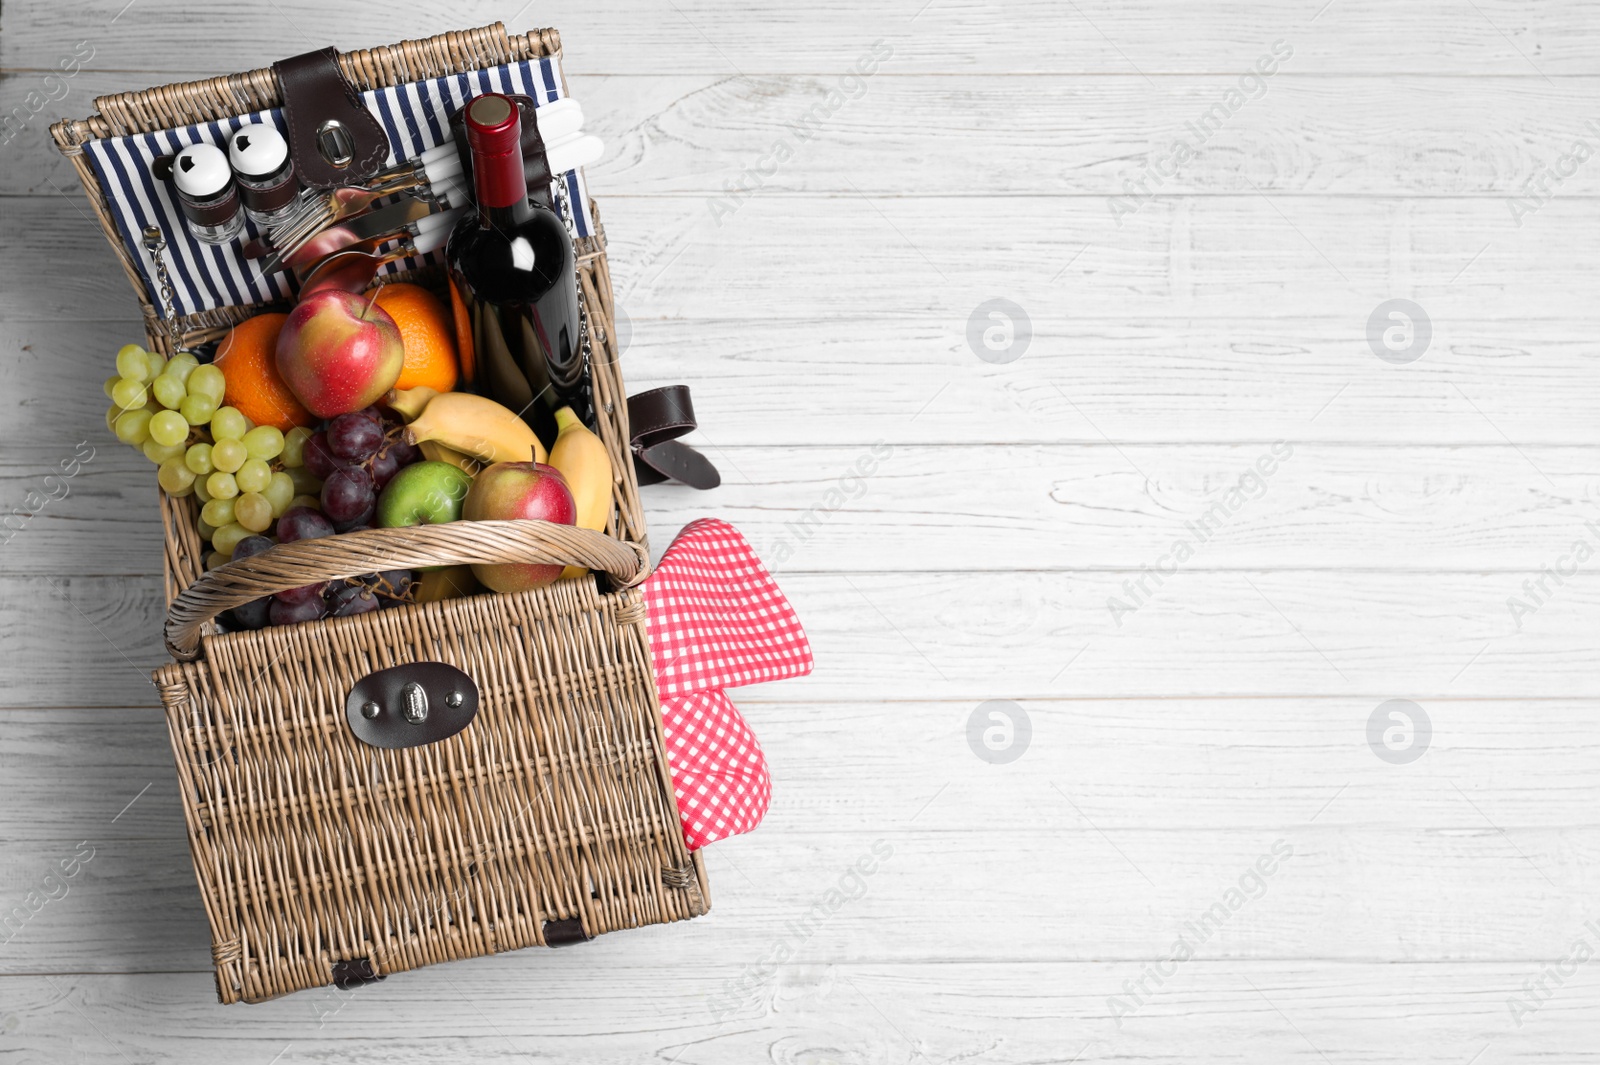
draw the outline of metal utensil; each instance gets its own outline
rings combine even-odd
[[[376,197],[361,195],[383,189],[378,195],[415,190],[429,194],[450,178],[462,173],[461,159],[453,138],[380,173],[361,185],[327,191],[305,193],[295,211],[271,233],[273,246],[291,251],[312,232],[369,208]],[[537,108],[540,133],[548,143],[566,140],[579,135],[583,120],[581,105],[567,97]]]
[[[381,197],[398,192],[416,192],[440,200],[446,188],[453,184],[460,195],[465,193],[460,155],[452,138],[413,159],[381,172],[363,185],[302,194],[302,201],[284,224],[271,230],[271,242],[279,251],[279,262],[291,254],[320,229],[369,210]],[[569,97],[537,108],[538,127],[549,152],[558,144],[580,139],[583,117],[581,106]]]
[[[443,186],[461,175],[460,162],[452,148],[447,152],[437,148],[411,162],[403,172],[365,186],[340,187],[332,190],[303,193],[294,215],[283,225],[270,230],[270,241],[277,250],[280,261],[290,255],[320,230],[345,219],[362,215],[383,198],[396,193],[413,191],[436,182]]]
[[[365,214],[322,229],[298,249],[287,255],[274,251],[269,245],[253,242],[244,249],[244,257],[266,259],[258,267],[259,273],[268,274],[284,268],[298,269],[302,264],[297,262],[318,239],[337,229],[351,241],[362,240],[387,234],[391,235],[409,223],[423,219],[434,213],[436,207],[449,211],[464,206],[470,202],[462,186],[452,177],[449,192],[441,193],[435,201],[410,198],[370,211]],[[324,250],[322,254],[339,249],[335,246]]]
[[[431,215],[412,223],[396,247],[388,251],[377,251],[358,246],[348,247],[327,255],[306,272],[299,293],[300,300],[317,291],[337,289],[358,293],[366,289],[382,265],[413,256],[425,254],[444,246],[455,223],[462,210]]]

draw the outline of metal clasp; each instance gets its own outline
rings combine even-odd
[[[409,682],[401,690],[402,712],[406,720],[413,724],[420,724],[427,720],[429,709],[427,692],[419,683]]]
[[[319,152],[330,165],[337,169],[344,169],[354,161],[356,148],[354,138],[346,126],[336,119],[328,119],[318,126],[315,135]]]

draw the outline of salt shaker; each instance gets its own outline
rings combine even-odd
[[[287,142],[281,133],[270,125],[256,123],[243,126],[229,138],[229,160],[238,185],[245,212],[251,220],[263,227],[279,224],[292,214],[298,190],[298,182]]]
[[[214,145],[202,143],[183,148],[172,159],[172,175],[179,202],[191,232],[199,240],[213,244],[226,244],[238,234],[244,223],[238,192],[225,154]]]

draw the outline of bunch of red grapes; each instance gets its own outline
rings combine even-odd
[[[374,406],[334,418],[305,442],[303,463],[323,483],[320,496],[321,510],[302,505],[285,511],[275,526],[276,540],[256,534],[239,541],[232,558],[236,560],[250,557],[278,544],[371,528],[378,495],[400,469],[421,459],[420,450],[403,439],[400,423]],[[412,570],[393,570],[288,589],[230,610],[226,618],[231,628],[252,629],[361,614],[405,602],[415,579]]]

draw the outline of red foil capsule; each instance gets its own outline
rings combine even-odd
[[[489,92],[474,98],[466,109],[466,130],[473,158],[475,191],[479,208],[507,207],[527,199],[528,194],[520,142],[521,136],[520,113],[514,102],[504,95]]]

